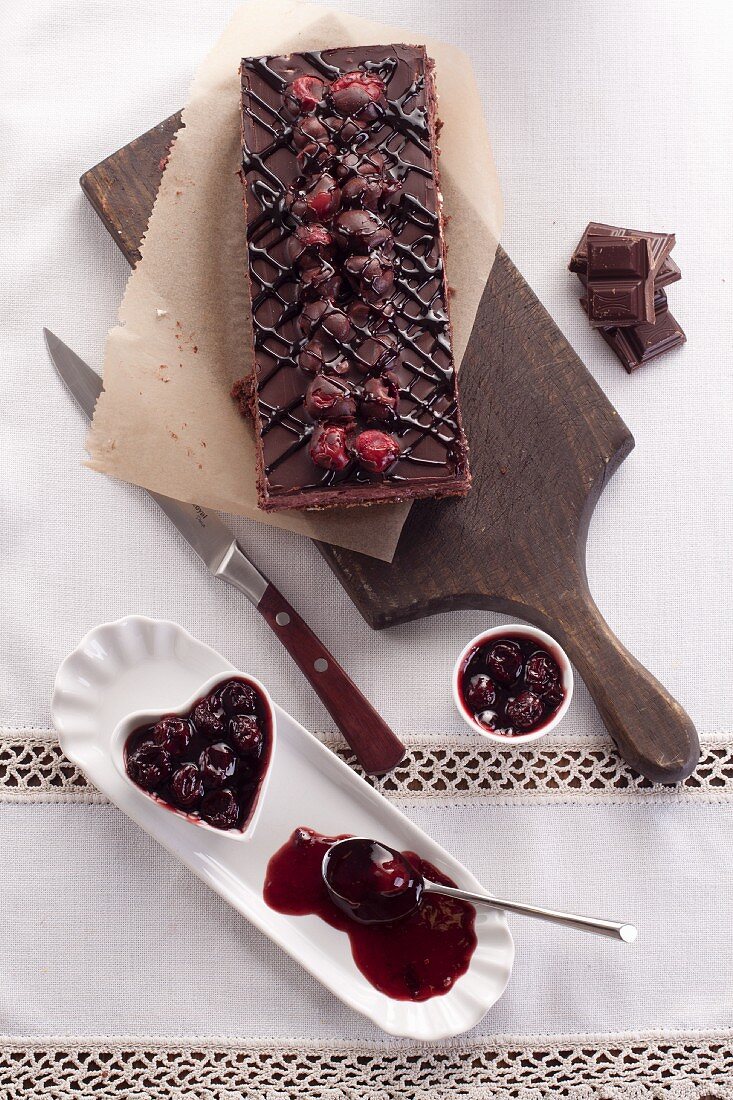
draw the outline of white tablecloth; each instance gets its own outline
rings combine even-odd
[[[638,445],[604,493],[591,527],[587,561],[593,593],[620,638],[686,706],[703,733],[730,729],[731,703],[720,676],[733,657],[730,605],[733,352],[733,203],[733,9],[723,2],[692,11],[686,0],[623,0],[609,7],[554,0],[500,3],[436,0],[344,0],[345,8],[422,28],[466,47],[478,71],[506,200],[505,246],[634,432]],[[128,270],[77,185],[80,172],[182,105],[194,67],[233,9],[233,2],[75,0],[74,4],[29,0],[4,10],[2,82],[2,348],[2,614],[0,723],[48,725],[49,691],[56,665],[84,632],[100,621],[135,612],[176,619],[235,662],[266,678],[277,698],[310,728],[329,728],[327,715],[256,613],[207,574],[140,490],[111,482],[81,467],[84,423],[53,375],[40,334],[44,323],[97,366]],[[483,613],[452,614],[379,634],[368,630],[315,550],[301,539],[239,521],[241,540],[401,731],[460,729],[446,690],[448,670],[463,641],[494,617]],[[676,231],[683,281],[670,289],[670,305],[690,337],[687,348],[629,377],[581,316],[576,280],[564,268],[577,237],[590,217]],[[601,727],[582,688],[567,722],[578,733]]]
[[[687,707],[705,740],[731,734],[731,505],[733,354],[733,8],[724,2],[690,6],[685,0],[620,0],[612,5],[579,5],[573,0],[371,0],[341,0],[344,9],[421,29],[465,47],[476,65],[507,203],[503,244],[629,425],[638,445],[603,494],[591,527],[587,560],[592,591],[617,635]],[[329,731],[330,719],[254,610],[207,574],[142,491],[95,475],[81,466],[85,424],[54,377],[42,342],[41,325],[50,327],[97,367],[128,269],[78,188],[78,174],[182,105],[194,67],[234,8],[232,0],[27,1],[2,9],[0,282],[3,369],[0,373],[0,540],[0,728],[48,729],[50,684],[59,661],[92,625],[133,612],[175,619],[238,665],[265,679],[277,699],[310,729]],[[462,734],[448,694],[448,673],[463,642],[497,616],[471,612],[447,615],[379,634],[368,630],[313,547],[304,540],[243,521],[233,522],[241,541],[349,669],[400,734]],[[670,306],[689,336],[688,347],[629,377],[585,321],[565,262],[589,218],[676,232],[683,281],[670,288]],[[34,862],[28,830],[60,868],[74,865],[82,843],[78,804],[3,812],[3,877],[19,872],[17,906],[26,898],[41,922],[53,906],[55,879]],[[4,1004],[0,1030],[12,1034],[80,1031],[93,1025],[85,1008],[42,999],[27,1009],[33,985],[26,971],[2,954],[2,984],[15,983]],[[126,825],[95,807],[93,843],[72,881],[97,908],[106,866]],[[702,999],[670,1006],[669,1027],[719,1028],[733,1023],[733,1011],[703,967]],[[602,736],[602,726],[580,684],[562,735],[582,742]],[[654,997],[644,1006],[629,989],[630,1027],[664,1027],[664,1001]],[[528,887],[519,868],[536,835],[529,825],[513,839],[516,858],[506,872],[505,889]],[[108,1033],[132,1030],[123,991],[109,1002]],[[715,855],[704,888],[723,875],[725,816],[715,817]],[[505,1030],[539,1029],[511,1000],[502,1007]],[[73,926],[49,922],[47,951],[61,950]],[[549,979],[527,994],[550,1003],[562,988]],[[40,929],[33,921],[23,929],[23,951],[31,952]],[[579,1022],[571,1006],[552,1026],[573,1031]],[[158,1017],[150,1026],[175,1035],[174,1020]],[[699,836],[704,816],[679,824]],[[713,901],[697,927],[707,936]],[[671,865],[673,848],[667,847],[656,869]],[[601,1015],[596,1025],[624,1030]]]
[[[685,705],[704,733],[731,727],[731,697],[720,685],[720,672],[731,664],[731,468],[733,464],[732,278],[733,10],[721,1],[693,14],[686,0],[621,1],[608,8],[565,1],[512,3],[385,0],[368,5],[375,17],[416,25],[467,48],[479,73],[506,199],[504,245],[636,435],[636,449],[605,491],[591,527],[588,555],[592,591],[618,635]],[[40,334],[45,323],[96,366],[129,270],[76,184],[79,173],[183,104],[192,70],[232,10],[232,3],[165,0],[161,3],[28,0],[4,13],[2,81],[2,388],[2,668],[0,721],[9,725],[48,724],[48,696],[57,662],[91,625],[131,612],[173,618],[269,682],[276,697],[309,727],[328,728],[328,717],[253,609],[208,576],[142,492],[81,468],[85,425],[54,377]],[[446,690],[448,670],[463,641],[493,617],[485,614],[447,615],[378,635],[366,628],[313,547],[301,540],[242,521],[235,525],[244,543],[400,730],[460,728]],[[567,257],[589,217],[676,231],[683,281],[670,288],[670,306],[690,336],[687,348],[629,377],[581,316],[576,278],[566,272]],[[600,728],[586,694],[579,690],[566,729]],[[354,12],[365,11],[360,0],[343,1]]]

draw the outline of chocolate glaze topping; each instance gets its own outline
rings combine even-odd
[[[252,404],[259,444],[259,501],[264,508],[309,507],[465,493],[468,488],[467,449],[458,410],[445,277],[440,201],[436,178],[434,100],[431,65],[421,47],[386,45],[242,60],[243,181],[245,190],[256,375]]]

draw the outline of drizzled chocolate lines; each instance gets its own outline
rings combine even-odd
[[[346,59],[345,68],[328,62],[322,53],[313,52],[288,58],[256,58],[243,61],[243,98],[244,132],[242,170],[248,181],[248,239],[257,371],[256,396],[265,455],[264,470],[267,475],[288,464],[308,443],[316,426],[304,409],[304,393],[310,378],[297,367],[298,354],[319,331],[304,336],[296,328],[300,309],[298,277],[285,253],[286,242],[302,219],[286,207],[287,183],[298,178],[292,119],[287,113],[283,97],[294,77],[319,73],[327,82],[356,67],[380,77],[387,86],[387,100],[378,117],[340,149],[358,156],[379,152],[384,158],[386,170],[404,183],[403,195],[379,214],[394,233],[394,282],[386,311],[369,307],[369,317],[363,325],[351,318],[353,335],[346,344],[329,336],[324,347],[324,371],[334,370],[356,397],[366,376],[382,372],[372,365],[377,351],[361,352],[367,341],[380,343],[390,334],[397,341],[400,363],[390,375],[399,385],[399,413],[388,429],[402,441],[402,453],[395,469],[384,475],[385,483],[410,481],[409,466],[430,467],[449,479],[465,469],[465,450],[453,394],[454,380],[444,282],[439,215],[422,201],[433,176],[425,78],[419,69],[394,93],[390,87],[398,72],[403,82],[408,47],[387,47],[387,56],[375,59],[378,47],[335,52]],[[352,464],[338,473],[300,464],[298,479],[269,486],[276,493],[303,486],[326,486],[347,481],[369,484],[374,481]],[[340,128],[330,124],[331,105],[325,104],[314,113],[333,140]],[[279,382],[294,371],[301,382]],[[420,454],[426,440],[433,440],[432,449]],[[258,129],[265,137],[264,146],[255,136]],[[426,184],[411,183],[413,176]]]
[[[268,63],[269,58],[266,55],[258,58],[251,58],[247,59],[247,67],[258,75],[276,91],[282,95],[288,85],[288,81],[277,73]]]

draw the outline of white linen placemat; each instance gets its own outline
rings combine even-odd
[[[458,742],[411,744],[411,765],[380,783],[407,813],[497,892],[558,907],[631,921],[639,926],[639,942],[630,948],[520,918],[511,918],[518,945],[515,974],[506,994],[473,1033],[474,1037],[697,1030],[733,1027],[733,956],[730,950],[730,916],[733,905],[733,849],[729,843],[733,788],[733,745],[706,745],[704,770],[695,783],[676,790],[621,785],[629,772],[597,745],[583,754],[564,743],[533,749],[509,765],[481,746],[471,756]],[[71,767],[53,802],[37,797],[31,785],[19,796],[9,763],[12,741],[6,737],[2,750],[0,844],[0,972],[8,976],[0,993],[0,1033],[28,1035],[111,1034],[266,1038],[379,1040],[381,1032],[340,1003],[100,795],[80,800],[77,773]],[[317,806],[305,824],[319,827]],[[598,767],[586,772],[594,753]]]
[[[557,740],[512,753],[461,738],[412,739],[407,763],[378,783],[399,806],[475,870],[487,885],[512,896],[634,921],[640,940],[628,947],[520,918],[510,918],[518,949],[514,975],[503,998],[470,1034],[438,1045],[395,1041],[349,1010],[93,789],[63,756],[49,731],[5,732],[0,741],[0,988],[0,1096],[58,1095],[48,1085],[55,1065],[54,1087],[107,1098],[132,1095],[141,1073],[146,1083],[140,1097],[178,1096],[313,1097],[319,1100],[397,1100],[409,1082],[419,1100],[438,1097],[667,1097],[674,1100],[730,1095],[729,1078],[733,1071],[733,958],[729,949],[733,875],[729,820],[733,801],[733,742],[706,741],[700,771],[680,788],[661,789],[635,777],[602,743]]]

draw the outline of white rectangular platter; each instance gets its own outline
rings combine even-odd
[[[130,616],[94,629],[62,664],[57,675],[51,710],[65,755],[80,767],[91,783],[243,915],[291,955],[346,1004],[365,1015],[387,1033],[422,1040],[439,1040],[473,1028],[502,993],[511,974],[513,943],[503,914],[487,909],[476,915],[477,946],[468,970],[446,995],[415,1003],[392,999],[374,988],[353,964],[348,937],[315,916],[297,917],[276,913],[264,902],[262,890],[268,860],[299,825],[329,835],[346,833],[374,837],[400,850],[413,849],[467,889],[481,889],[475,877],[276,704],[277,736],[269,785],[253,838],[243,843],[197,827],[129,785],[116,770],[110,755],[110,739],[117,723],[134,709],[166,710],[182,705],[209,677],[232,668],[224,658],[173,623]]]

